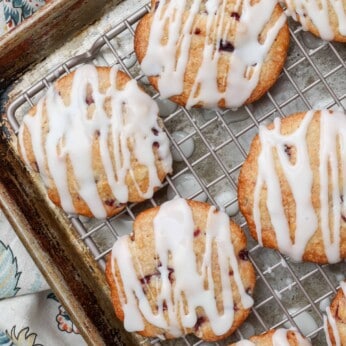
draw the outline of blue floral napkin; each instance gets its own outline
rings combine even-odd
[[[41,291],[49,289],[48,285],[37,268],[22,244],[13,231],[11,226],[0,209],[0,299]]]
[[[84,341],[80,335],[77,328],[70,319],[65,309],[59,302],[55,295],[49,289],[49,287],[10,225],[0,209],[0,345],[10,346],[15,345],[23,346],[56,345],[85,345]]]
[[[51,346],[66,345],[82,346],[86,344],[64,308],[51,290],[11,227],[0,209],[0,345],[38,346],[47,345]],[[0,0],[0,36],[13,29],[45,4],[47,0]]]
[[[14,28],[24,20],[29,17],[39,8],[46,3],[46,0],[0,0],[0,35],[1,35]]]

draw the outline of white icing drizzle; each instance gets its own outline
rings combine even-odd
[[[327,317],[324,316],[324,328],[327,342],[328,346],[333,346],[333,345],[330,338],[328,327],[328,323],[330,324],[334,338],[335,342],[335,346],[341,346],[341,344],[340,337],[335,318],[332,315],[329,307],[326,308]]]
[[[243,339],[245,340],[241,340],[235,343],[235,346],[256,346],[255,343],[252,342],[248,340]]]
[[[324,316],[323,317],[323,325],[326,338],[327,346],[333,346],[331,342],[331,341],[328,328],[328,317]],[[326,312],[328,312],[328,306],[326,309]]]
[[[339,331],[337,325],[337,323],[334,317],[331,313],[330,307],[327,307],[326,310],[327,316],[324,316],[324,329],[328,346],[333,346],[332,342],[331,341],[329,332],[328,327],[328,322],[331,327],[335,342],[335,346],[341,346],[341,339]],[[346,298],[346,282],[344,281],[340,283],[341,289],[343,293],[344,297],[345,300]]]
[[[346,281],[342,281],[344,282],[340,282],[340,286],[342,290],[345,297],[346,297]]]
[[[288,333],[289,331],[293,331],[294,332],[297,339],[297,345],[302,346],[311,346],[310,342],[302,337],[301,335],[294,330],[288,330],[283,328],[276,329],[272,336],[272,345],[275,346],[290,346],[290,344],[288,338]],[[238,346],[255,346],[255,343],[252,342],[248,340],[242,340],[237,342],[235,345]]]
[[[281,328],[276,330],[272,337],[272,342],[273,346],[290,346],[287,336],[288,330],[283,328]]]
[[[23,124],[19,132],[19,140],[20,148],[24,161],[30,166],[23,140],[24,127],[29,131],[31,138],[33,151],[40,174],[46,186],[51,186],[48,176],[51,176],[57,188],[63,209],[69,213],[76,213],[68,186],[67,173],[67,158],[70,159],[80,195],[95,216],[99,218],[106,218],[106,212],[98,192],[93,170],[92,141],[98,133],[101,159],[108,183],[116,200],[114,203],[126,203],[128,199],[128,188],[125,181],[125,177],[128,172],[134,177],[131,165],[131,153],[128,147],[128,141],[132,142],[134,149],[134,155],[139,163],[147,167],[149,176],[148,191],[141,191],[135,181],[139,194],[144,198],[150,198],[153,194],[154,188],[161,185],[157,172],[153,147],[154,142],[159,143],[158,153],[160,157],[163,168],[166,172],[171,172],[172,160],[169,148],[169,142],[164,132],[160,130],[157,121],[158,108],[155,102],[139,88],[134,80],[129,81],[121,91],[116,88],[116,81],[118,70],[114,67],[109,71],[110,85],[103,94],[99,89],[99,81],[97,69],[91,65],[84,65],[75,71],[70,96],[70,103],[66,106],[54,86],[50,87],[45,97],[39,101],[35,116],[26,115],[23,120]],[[92,99],[95,109],[92,116],[88,118],[87,91],[88,85],[92,91]],[[43,112],[45,106],[48,125],[48,132],[45,140],[42,131],[42,126],[44,121]],[[107,115],[104,109],[105,99],[110,97],[111,115]],[[153,133],[152,128],[159,130]]]
[[[196,255],[193,248],[195,227],[192,215],[192,210],[184,199],[178,198],[165,203],[161,206],[153,221],[155,241],[155,247],[161,264],[158,268],[160,275],[159,291],[156,303],[158,307],[158,312],[153,312],[143,291],[140,280],[137,276],[129,249],[129,236],[122,237],[115,243],[112,252],[112,266],[113,274],[117,287],[121,287],[114,273],[114,263],[116,262],[120,273],[125,295],[118,289],[125,318],[124,323],[126,330],[131,332],[143,330],[144,326],[143,319],[156,326],[164,329],[172,335],[177,337],[183,334],[186,328],[193,328],[197,321],[196,307],[202,307],[214,333],[220,336],[230,329],[233,323],[234,315],[234,307],[232,291],[229,276],[230,268],[233,272],[234,279],[238,289],[243,307],[248,308],[253,305],[253,300],[246,292],[241,279],[237,261],[230,238],[229,218],[224,212],[216,212],[215,207],[210,207],[207,222],[205,251],[201,266],[197,268]],[[214,295],[214,283],[212,275],[212,252],[211,247],[214,242],[216,245],[221,276],[223,312],[218,311]],[[173,286],[169,279],[169,273],[172,267],[174,271],[175,283]],[[164,315],[163,302],[166,302],[168,321]],[[185,311],[183,307],[184,302],[182,295],[186,298],[187,306]],[[170,253],[172,262],[168,265],[168,257]],[[206,279],[208,283],[208,288],[203,287]]]
[[[291,16],[297,21],[297,14],[304,30],[308,30],[307,21],[308,17],[317,29],[322,39],[328,40],[332,40],[334,37],[333,29],[330,21],[331,19],[328,10],[328,6],[331,6],[335,13],[338,23],[338,30],[341,35],[346,36],[346,11],[345,2],[342,0],[302,0],[286,0],[287,9],[285,11],[287,15]]]
[[[162,99],[181,94],[184,88],[184,76],[189,58],[191,41],[195,29],[198,25],[197,15],[203,2],[207,11],[206,17],[206,33],[202,59],[187,104],[187,109],[202,102],[205,107],[212,108],[217,107],[220,100],[224,99],[227,108],[239,107],[248,99],[258,83],[260,72],[264,61],[276,37],[286,21],[286,16],[282,14],[266,35],[264,43],[259,43],[258,37],[271,17],[274,9],[277,4],[277,0],[261,0],[252,6],[250,0],[238,0],[233,8],[235,12],[243,8],[239,21],[224,12],[228,0],[193,0],[192,4],[188,4],[186,0],[162,0],[153,14],[153,18],[146,55],[141,64],[144,73],[152,76],[159,75],[158,86]],[[221,55],[227,56],[220,51],[221,42],[227,42],[227,34],[231,31],[235,31],[234,48],[233,53],[228,53],[228,59],[231,67],[228,72],[226,90],[222,93],[217,86],[218,64]],[[167,43],[163,44],[164,26],[169,23]]]
[[[30,132],[35,131],[36,136],[32,138],[32,146],[34,155],[37,159],[36,164],[37,162],[37,167],[41,173],[41,176],[45,184],[48,184],[48,178],[45,167],[44,162],[44,154],[42,146],[41,147],[42,128],[36,128],[36,123],[34,119],[28,117],[27,119],[24,118],[23,122],[26,121],[26,126]],[[28,161],[24,161],[29,165],[29,163],[25,149],[24,142],[22,136],[23,136],[24,126],[21,126],[19,133],[19,140],[21,145],[21,150],[23,158]],[[37,122],[42,123],[43,119],[42,118],[42,113],[43,103],[40,102],[37,106]]]
[[[296,332],[295,331],[295,335],[297,339],[297,341],[299,346],[310,346],[312,345],[310,341],[302,336],[300,333]]]
[[[318,228],[318,219],[312,203],[312,195],[313,175],[310,163],[306,139],[308,127],[313,117],[314,111],[307,112],[298,129],[289,135],[281,135],[280,130],[280,118],[275,119],[272,131],[265,127],[261,127],[259,133],[261,145],[261,152],[258,159],[258,174],[254,194],[254,205],[253,212],[259,244],[263,245],[261,219],[259,206],[261,191],[265,185],[267,189],[267,199],[266,204],[276,236],[279,251],[289,256],[294,260],[301,261],[307,244]],[[320,223],[326,255],[330,264],[340,261],[340,222],[341,214],[339,178],[338,173],[338,165],[341,165],[343,174],[342,179],[344,186],[342,193],[346,196],[346,118],[344,113],[336,111],[332,113],[325,110],[320,113],[320,159],[319,167],[320,189]],[[286,217],[283,205],[280,185],[274,162],[273,149],[276,150],[282,170],[290,188],[296,204],[296,221],[295,238],[293,242],[290,237],[288,221]],[[285,145],[294,147],[296,151],[296,163],[292,164],[285,152]],[[328,198],[328,186],[332,187],[332,205],[329,209]],[[340,144],[340,151],[341,162],[338,163],[337,144]],[[332,213],[333,229],[330,229],[329,221],[329,213]],[[328,175],[328,165],[331,171],[331,176]]]

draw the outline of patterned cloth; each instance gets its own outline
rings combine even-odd
[[[11,227],[0,209],[0,346],[4,345],[9,346],[16,345],[20,346],[65,345],[81,346],[86,344],[80,335],[77,328],[70,319],[67,313],[54,294],[50,291],[49,287]],[[0,0],[0,36],[11,30],[31,15],[49,0]]]
[[[19,24],[25,19],[29,17],[39,8],[47,2],[47,0],[0,0],[0,35],[1,35],[12,29]]]
[[[35,265],[27,252],[15,234],[6,218],[0,209],[0,331],[0,346],[4,345],[8,346],[17,345],[21,346],[56,345],[86,345],[76,327],[70,319],[67,313],[56,297],[49,289],[48,285]]]

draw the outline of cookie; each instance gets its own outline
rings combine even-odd
[[[301,23],[303,29],[309,31],[315,35],[325,40],[331,41],[346,42],[346,0],[330,0],[326,1],[320,0],[285,0],[286,10],[286,14],[293,17],[293,19]]]
[[[281,328],[276,330],[271,330],[265,333],[258,336],[254,336],[247,340],[242,340],[238,342],[232,344],[229,346],[279,346],[283,345],[292,346],[311,346],[311,343],[299,333],[297,331],[284,329],[285,328]]]
[[[346,258],[346,201],[344,197],[346,192],[346,117],[343,112],[323,110],[295,114],[281,120],[277,118],[268,128],[262,126],[252,143],[249,154],[239,174],[238,193],[240,210],[245,217],[252,235],[263,246],[278,250],[295,261],[308,261],[318,263],[335,263]]]
[[[139,88],[135,81],[124,73],[113,68],[84,65],[73,72],[64,76],[51,86],[44,97],[24,117],[18,134],[18,151],[28,167],[39,173],[47,189],[49,198],[56,204],[69,213],[102,218],[113,215],[122,210],[127,202],[138,202],[151,197],[166,176],[172,169],[172,160],[167,136],[161,129],[158,117],[158,105]]]
[[[334,299],[331,304],[331,306],[326,309],[327,316],[324,320],[324,327],[328,346],[346,346],[346,282],[340,282],[341,287],[338,291]]]
[[[285,15],[276,0],[241,1],[231,0],[200,1],[196,0],[181,1],[177,0],[158,1],[152,0],[152,11],[141,19],[136,29],[135,36],[135,51],[144,73],[163,98],[169,98],[173,101],[188,108],[194,107],[217,108],[234,108],[256,101],[275,83],[284,65],[289,45],[289,33]]]
[[[180,198],[169,201],[159,207],[148,209],[137,216],[134,223],[134,231],[132,235],[122,237],[116,241],[107,262],[106,277],[111,289],[113,303],[117,317],[124,322],[125,329],[131,332],[137,332],[144,336],[170,339],[192,333],[206,341],[216,341],[233,333],[249,314],[253,301],[251,297],[255,283],[255,273],[246,249],[246,238],[240,227],[231,221],[226,214],[205,203]]]

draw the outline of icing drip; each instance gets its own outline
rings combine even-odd
[[[289,342],[287,338],[287,334],[288,330],[286,329],[281,328],[276,330],[272,337],[272,340],[273,346],[290,346]]]
[[[344,282],[340,282],[340,285],[344,295],[346,298],[346,281],[342,281]]]
[[[295,335],[297,339],[298,345],[301,346],[310,346],[312,345],[310,341],[309,341],[305,338],[303,338],[301,334],[296,332]]]
[[[326,308],[327,317],[324,316],[324,328],[327,342],[328,346],[333,346],[333,344],[331,341],[328,328],[328,322],[331,327],[335,342],[335,346],[341,346],[341,344],[340,337],[335,318],[332,315],[329,307]]]
[[[327,346],[333,346],[331,342],[331,341],[328,328],[328,317],[324,316],[323,317],[323,326],[326,338]],[[326,311],[328,315],[328,311],[329,307],[327,307],[326,310]],[[330,315],[330,311],[329,309],[329,313]]]
[[[193,247],[195,227],[192,215],[192,210],[184,199],[176,199],[165,203],[161,206],[153,222],[154,227],[155,247],[161,264],[158,269],[161,284],[156,303],[158,312],[153,312],[143,291],[140,280],[137,276],[128,246],[129,236],[122,237],[114,245],[112,253],[113,274],[117,287],[120,287],[114,272],[114,262],[117,263],[124,289],[125,295],[118,289],[125,317],[124,322],[125,328],[129,331],[138,331],[143,330],[144,326],[143,318],[153,325],[166,330],[172,335],[177,337],[183,334],[186,328],[193,328],[198,320],[195,308],[202,307],[215,335],[221,335],[227,332],[232,326],[234,317],[234,307],[232,291],[228,271],[233,270],[234,279],[244,308],[250,308],[254,302],[246,292],[242,283],[237,261],[230,238],[229,218],[224,212],[216,212],[214,206],[209,209],[206,231],[206,245],[201,267],[197,268],[196,256]],[[214,281],[212,275],[212,244],[216,245],[220,270],[222,290],[221,294],[223,305],[223,313],[219,312],[216,305],[214,287]],[[169,275],[173,268],[174,272],[175,282],[172,286]],[[208,283],[208,289],[203,285],[206,279]],[[168,319],[165,318],[164,309],[168,315]],[[171,257],[169,266],[168,261],[169,253]],[[184,300],[187,305],[184,310]]]
[[[191,4],[183,0],[162,0],[153,15],[153,20],[146,54],[141,64],[142,69],[145,74],[153,76],[159,75],[158,88],[163,99],[176,95],[180,95],[184,89],[184,77],[189,58],[191,42],[194,32],[193,28],[197,25],[200,16],[201,6],[205,2],[206,13],[206,32],[201,64],[198,68],[197,74],[187,103],[187,109],[201,103],[208,108],[217,107],[219,102],[224,98],[226,107],[239,107],[248,99],[258,83],[259,77],[263,63],[276,37],[286,21],[286,17],[283,13],[266,35],[263,44],[259,43],[258,38],[266,24],[270,19],[277,2],[276,0],[261,0],[252,6],[250,0],[237,0],[234,9],[235,13],[241,9],[242,14],[233,17],[225,13],[228,0],[209,0],[204,2],[200,0],[193,0]],[[220,91],[217,84],[218,66],[221,56],[228,59],[228,63],[231,67],[228,72],[225,91]],[[169,23],[167,43],[162,43],[166,24]],[[234,32],[235,36],[233,44],[227,41],[230,32]],[[233,52],[227,56],[222,50]]]
[[[308,30],[308,17],[317,29],[322,39],[328,40],[332,40],[334,37],[333,29],[330,21],[330,17],[328,11],[328,7],[333,9],[338,21],[338,30],[341,35],[346,36],[346,8],[342,0],[313,0],[315,1],[307,0],[286,0],[287,9],[285,11],[287,15],[292,16],[296,21],[298,16],[304,30]]]
[[[57,188],[63,209],[69,213],[76,213],[68,185],[67,160],[71,163],[79,194],[94,215],[99,218],[106,218],[106,212],[99,194],[94,176],[92,147],[96,134],[98,137],[100,154],[104,171],[109,185],[116,200],[114,203],[126,203],[128,199],[128,189],[125,179],[128,172],[135,178],[131,166],[131,153],[128,147],[128,141],[133,144],[133,154],[139,163],[147,167],[149,178],[147,191],[141,191],[136,182],[137,192],[144,198],[150,198],[153,194],[154,188],[161,185],[157,172],[153,147],[154,142],[159,143],[158,153],[164,170],[170,173],[172,163],[168,139],[162,131],[151,131],[158,128],[157,120],[158,108],[155,102],[139,88],[134,80],[129,81],[121,91],[116,88],[117,69],[113,67],[109,72],[110,86],[103,94],[99,89],[99,81],[97,69],[91,65],[85,65],[75,71],[70,96],[70,103],[66,106],[54,86],[49,89],[45,97],[39,101],[35,116],[25,115],[19,134],[19,143],[24,161],[30,166],[23,140],[24,127],[29,131],[31,138],[33,151],[40,174],[46,186],[51,186],[49,175]],[[91,88],[94,111],[91,116],[88,112],[88,101],[87,88]],[[104,108],[105,101],[110,99],[111,116],[107,115]],[[41,132],[44,121],[48,123],[48,131],[46,135]],[[44,117],[43,108],[47,111]]]
[[[255,343],[252,342],[248,340],[239,340],[241,341],[236,342],[235,346],[256,346]]]
[[[259,134],[262,149],[258,159],[258,174],[254,194],[254,205],[253,212],[259,244],[263,245],[262,238],[261,218],[259,206],[261,191],[265,185],[267,189],[267,199],[266,204],[276,236],[279,251],[289,256],[294,260],[301,261],[307,244],[318,228],[318,219],[312,203],[312,196],[313,174],[311,167],[306,139],[308,127],[313,117],[314,112],[310,111],[305,116],[297,130],[290,135],[281,135],[280,130],[280,118],[275,119],[274,128],[270,130],[261,126]],[[346,135],[346,121],[345,114],[338,112],[321,111],[320,124],[320,155],[319,160],[320,196],[320,214],[322,235],[326,254],[329,263],[334,263],[340,261],[340,220],[341,214],[337,148],[339,143],[342,170],[344,187],[343,195],[346,191]],[[289,226],[283,205],[279,179],[274,165],[273,149],[276,150],[281,167],[296,203],[296,225],[294,241],[290,238]],[[296,162],[292,164],[285,151],[286,146],[293,146],[296,150]],[[328,192],[330,185],[332,190],[332,204],[329,208]],[[332,212],[333,227],[331,230],[328,219]],[[328,167],[330,167],[331,175],[328,174]]]
[[[324,316],[324,329],[328,346],[333,346],[333,344],[331,341],[329,332],[328,327],[328,322],[331,327],[335,342],[335,346],[341,346],[341,339],[337,325],[337,323],[334,317],[331,313],[330,307],[327,307],[326,311],[327,315],[328,316]],[[344,281],[345,282],[340,282],[340,285],[343,292],[344,297],[346,300],[346,282]]]
[[[288,337],[288,332],[291,331],[292,333],[292,330],[289,330],[282,328],[276,330],[272,337],[272,340],[273,346],[290,346],[290,343]],[[311,346],[311,343],[307,340],[303,338],[300,334],[293,330],[294,335],[296,336],[298,346]]]
[[[283,328],[281,328],[276,330],[275,331],[272,336],[272,345],[275,346],[290,346],[290,343],[288,339],[288,332],[291,331]],[[303,338],[300,334],[293,331],[294,332],[297,339],[297,345],[302,346],[311,346],[310,342]],[[252,342],[247,340],[241,340],[234,345],[239,346],[255,346],[255,343]]]

